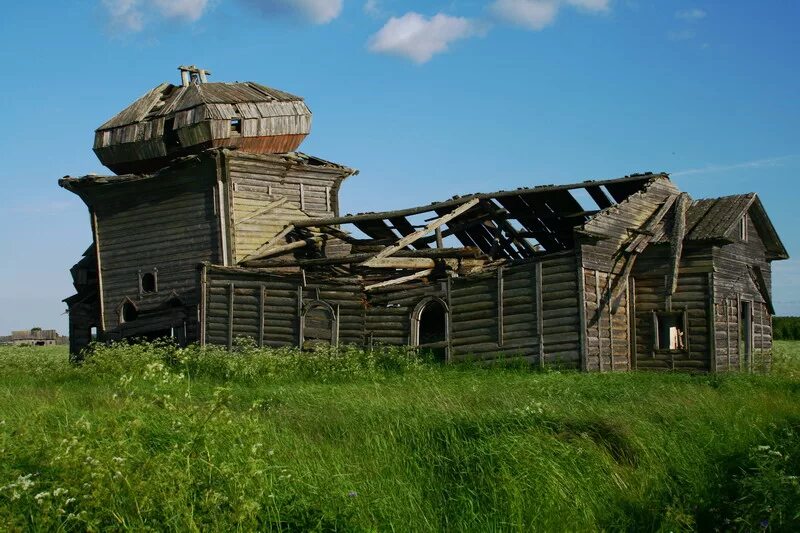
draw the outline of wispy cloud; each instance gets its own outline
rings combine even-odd
[[[209,0],[102,0],[102,4],[106,12],[111,30],[118,32],[139,32],[143,30],[148,22],[158,19],[167,19],[194,22],[200,19],[204,14],[209,6]]]
[[[494,0],[489,7],[490,12],[498,19],[504,22],[538,31],[554,23],[561,8],[565,6],[576,8],[584,12],[595,13],[606,12],[610,10],[610,0]]]
[[[688,41],[693,39],[696,37],[696,33],[694,30],[686,28],[687,29],[675,30],[671,31],[667,33],[668,39],[674,41]]]
[[[761,159],[738,163],[730,164],[712,164],[702,167],[693,168],[671,173],[673,177],[724,172],[728,171],[744,169],[754,169],[779,167],[792,160],[800,158],[800,154]]]
[[[410,12],[398,17],[392,17],[386,23],[370,40],[368,47],[370,51],[377,53],[399,55],[420,64],[427,62],[436,54],[446,51],[453,42],[471,37],[482,33],[481,26],[471,19],[451,16],[440,13],[429,18],[414,12]]]
[[[381,12],[381,8],[379,0],[366,0],[363,6],[363,11],[368,14],[374,16],[378,16]]]
[[[277,16],[289,16],[309,21],[315,24],[326,24],[337,18],[341,14],[343,7],[343,0],[238,0],[242,3],[252,8],[262,15],[270,17]]]
[[[691,8],[693,9],[680,10],[675,13],[675,18],[682,20],[691,21],[697,21],[706,18],[707,12],[701,9],[697,8]]]
[[[6,209],[10,213],[21,215],[35,215],[39,216],[49,214],[57,214],[77,206],[75,202],[65,201],[44,201],[38,202],[34,201],[29,203],[23,203],[10,206]]]

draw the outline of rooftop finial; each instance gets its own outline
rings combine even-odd
[[[211,72],[205,69],[199,68],[194,65],[188,66],[179,66],[178,69],[181,73],[181,84],[185,87],[192,83],[200,84],[201,83],[207,83],[207,76],[211,76]]]

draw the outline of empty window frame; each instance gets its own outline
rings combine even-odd
[[[165,120],[164,124],[163,141],[168,151],[176,149],[181,147],[180,138],[177,131],[174,126],[174,117]]]
[[[654,351],[669,351],[688,352],[688,323],[686,311],[672,311],[668,312],[653,312]]]
[[[119,323],[123,324],[135,321],[138,317],[138,310],[134,304],[130,300],[126,300],[120,307],[119,314]]]
[[[242,122],[240,118],[232,118],[230,121],[230,133],[233,135],[242,135]]]
[[[743,242],[748,242],[748,215],[745,213],[739,221],[738,227],[739,239]]]
[[[154,268],[150,271],[138,271],[139,281],[139,293],[141,297],[143,294],[158,293],[158,268]]]

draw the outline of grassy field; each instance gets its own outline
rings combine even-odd
[[[774,371],[769,375],[587,374],[434,366],[411,359],[399,351],[306,355],[241,347],[238,352],[182,350],[162,345],[101,348],[81,367],[72,367],[60,349],[0,348],[0,527],[12,530],[347,530],[631,530],[674,531],[687,530],[798,531],[800,518],[800,343],[776,342]]]

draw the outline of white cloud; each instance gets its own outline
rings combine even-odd
[[[566,3],[575,7],[588,11],[597,12],[602,12],[610,10],[610,0],[566,0]]]
[[[378,15],[380,12],[380,6],[378,0],[366,0],[363,7],[364,12],[371,15]]]
[[[127,31],[137,32],[142,30],[144,25],[142,13],[138,6],[139,0],[102,0],[102,3],[106,10],[109,18],[109,23],[112,28]]]
[[[370,39],[369,48],[371,52],[397,55],[406,57],[417,63],[424,63],[428,61],[436,54],[446,51],[453,42],[473,36],[481,32],[477,24],[473,21],[466,18],[449,16],[441,13],[429,18],[414,12],[409,12],[402,16],[390,18],[384,26]]]
[[[610,0],[494,0],[489,8],[494,15],[503,21],[537,31],[553,24],[562,6],[569,6],[584,11],[594,13],[606,12],[610,10]]]
[[[695,21],[700,20],[706,17],[707,13],[703,10],[698,8],[694,8],[692,9],[682,10],[675,13],[675,18],[690,21]]]
[[[787,162],[795,159],[800,158],[800,155],[789,155],[785,156],[762,159],[730,164],[713,164],[702,167],[687,169],[669,174],[674,177],[691,175],[717,173],[743,169],[752,169],[771,168],[783,166]]]
[[[343,6],[343,0],[239,0],[243,3],[255,9],[262,14],[267,16],[282,15],[294,16],[311,21],[316,24],[326,24],[337,18],[341,13]]]
[[[199,19],[204,13],[208,5],[208,0],[153,0],[153,3],[162,15],[168,18],[181,19],[193,22]]]
[[[106,10],[111,28],[118,31],[129,32],[138,32],[143,30],[147,22],[154,19],[161,18],[194,22],[203,16],[209,5],[209,0],[102,0],[102,5]]]

